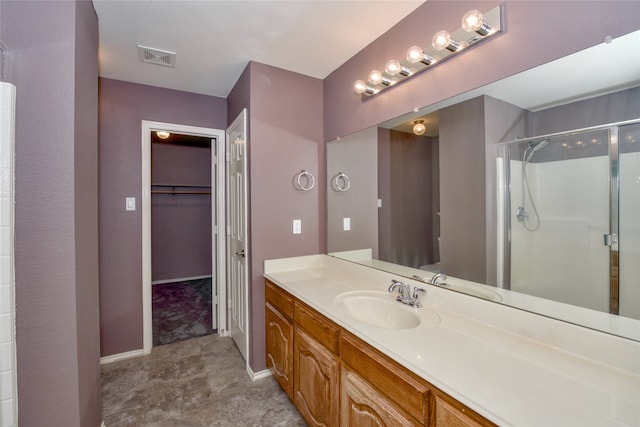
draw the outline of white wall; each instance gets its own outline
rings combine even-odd
[[[17,401],[15,327],[15,283],[14,260],[14,205],[15,201],[14,186],[15,179],[14,168],[14,158],[15,92],[15,86],[5,82],[0,82],[0,426],[17,426]]]

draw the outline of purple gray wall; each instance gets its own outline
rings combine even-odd
[[[255,372],[265,369],[264,292],[263,263],[268,259],[314,254],[324,250],[321,243],[324,239],[324,188],[319,184],[325,182],[324,150],[322,100],[322,81],[317,79],[262,64],[251,62],[229,96],[229,121],[233,120],[243,107],[248,107],[249,116],[250,206],[250,242],[251,252],[250,281],[250,366]],[[317,187],[309,192],[297,191],[292,184],[293,178],[303,168],[315,175]],[[302,235],[292,235],[292,219],[302,219]]]
[[[17,86],[16,139],[16,225],[15,248],[16,282],[18,401],[20,425],[99,426],[101,421],[98,308],[98,166],[97,111],[98,83],[97,74],[98,22],[91,2],[82,1],[38,2],[1,1],[0,39],[8,49],[5,79]]]
[[[212,275],[212,214],[210,194],[164,194],[154,193],[151,197],[152,282],[163,281]],[[152,143],[151,169],[151,184],[198,185],[211,186],[211,148],[162,143]],[[175,189],[179,191],[211,192],[211,188],[188,187]],[[172,187],[155,187],[156,190],[172,190]]]
[[[403,55],[408,47],[427,40],[439,29],[459,29],[461,16],[469,9],[489,10],[503,2],[497,1],[466,1],[430,0],[419,7],[415,11],[328,76],[324,81],[325,139],[333,140],[411,111],[416,107],[423,107],[569,54],[603,42],[606,36],[616,37],[640,28],[640,2],[630,1],[504,1],[505,28],[504,33],[379,95],[363,101],[351,91],[352,82],[365,77],[371,69],[379,69],[389,59]]]
[[[386,205],[390,220],[389,246],[385,248],[388,258],[379,258],[385,261],[418,268],[422,265],[434,263],[434,239],[433,218],[435,214],[432,194],[438,183],[433,181],[432,170],[434,159],[434,145],[429,137],[416,135],[409,133],[389,130],[389,157],[378,162],[389,162],[390,193]]]
[[[372,127],[343,139],[328,143],[326,148],[327,154],[327,249],[329,253],[361,249],[371,249],[373,258],[379,258],[378,215],[377,199],[379,198],[378,187],[378,129]],[[331,182],[336,175],[341,172],[349,177],[351,184],[349,191],[341,192],[333,189]],[[351,230],[344,230],[343,223],[344,218],[350,218]],[[383,207],[389,203],[389,199],[383,199]],[[343,185],[342,181],[337,185]]]
[[[146,120],[220,129],[226,129],[226,101],[220,98],[100,78],[99,120],[100,234],[100,323],[102,355],[106,356],[143,348],[142,311],[142,264],[141,243],[142,219],[140,210],[126,212],[124,208],[125,197],[136,197],[137,206],[141,206],[141,121]]]

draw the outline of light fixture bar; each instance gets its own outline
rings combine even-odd
[[[461,27],[450,33],[445,30],[437,31],[431,40],[422,40],[423,44],[410,47],[406,52],[405,58],[401,61],[391,59],[386,63],[384,72],[373,69],[366,80],[357,80],[352,87],[354,92],[361,95],[363,100],[380,93],[452,57],[481,42],[502,32],[502,4],[485,13],[475,10],[471,10],[464,14],[461,20]]]

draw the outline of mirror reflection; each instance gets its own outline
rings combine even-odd
[[[640,118],[640,61],[628,55],[640,42],[640,31],[543,66],[343,138],[327,145],[328,253],[399,274],[428,281],[438,272],[450,277],[438,284],[461,292],[597,328],[608,319],[594,312],[618,314],[624,318],[640,320],[640,125],[627,122]],[[587,309],[579,312],[580,320],[562,313],[564,305],[540,305],[542,299]],[[349,191],[334,191],[330,181],[340,174],[349,176]],[[596,55],[609,67],[583,67],[581,62]],[[638,340],[637,332],[629,334],[624,329],[609,331]],[[625,121],[625,125],[583,130],[587,128]],[[425,126],[425,132],[412,130],[418,123]],[[624,325],[637,330],[637,322]]]

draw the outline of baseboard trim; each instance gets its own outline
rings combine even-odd
[[[138,357],[145,355],[143,348],[139,350],[135,350],[103,357],[102,356],[100,360],[100,364],[102,365],[119,361],[133,358]]]
[[[212,275],[205,275],[203,276],[198,276],[182,278],[178,278],[172,279],[162,280],[152,281],[152,285],[170,283],[186,281],[203,279],[212,278]]]
[[[252,381],[256,381],[256,380],[268,377],[272,375],[272,373],[269,369],[265,369],[261,371],[257,372],[253,372],[253,371],[249,365],[247,365],[247,371]]]

